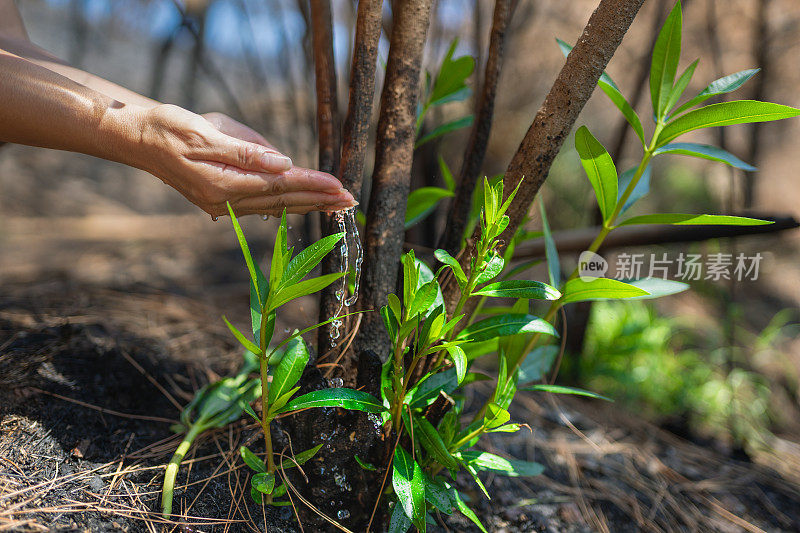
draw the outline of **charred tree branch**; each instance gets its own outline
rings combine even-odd
[[[432,0],[405,0],[398,2],[394,12],[389,53],[383,90],[381,97],[381,110],[377,130],[375,163],[365,233],[365,254],[362,285],[361,308],[376,310],[386,302],[387,295],[395,290],[404,233],[404,220],[409,189],[415,136],[415,125],[422,57],[429,24]],[[356,352],[370,348],[384,358],[389,353],[388,338],[383,330],[379,313],[365,313],[356,343]]]
[[[311,0],[310,7],[312,45],[314,61],[317,108],[316,122],[318,138],[318,165],[320,170],[334,174],[338,173],[340,152],[340,133],[338,115],[336,77],[333,43],[331,5],[329,0]],[[336,310],[336,300],[333,292],[339,287],[335,284],[323,294],[320,306],[320,322],[327,320]],[[320,213],[321,235],[327,235],[337,230],[337,225],[332,215]],[[338,271],[339,259],[338,254],[328,254],[321,265],[324,274]],[[327,351],[330,341],[330,325],[320,328],[318,333],[319,353]]]
[[[455,197],[450,207],[448,221],[440,246],[455,256],[460,249],[461,242],[472,201],[472,195],[485,157],[491,130],[497,86],[502,66],[504,42],[512,11],[511,0],[496,0],[481,96],[476,113],[476,118],[464,157],[457,186]]]

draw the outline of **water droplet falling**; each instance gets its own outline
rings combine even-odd
[[[349,307],[356,303],[358,297],[361,273],[361,268],[363,260],[363,247],[361,243],[357,225],[355,218],[355,208],[351,208],[346,211],[346,216],[352,231],[356,254],[354,273],[354,285],[353,294],[344,302],[345,306]]]
[[[354,287],[353,294],[346,298],[348,283],[347,275],[343,277],[340,288],[335,291],[335,296],[339,304],[337,311],[333,316],[337,318],[331,322],[330,338],[332,347],[336,346],[336,341],[340,335],[339,331],[343,323],[339,318],[343,313],[344,309],[351,306],[357,301],[363,258],[363,250],[355,218],[355,207],[334,213],[334,218],[337,223],[339,232],[344,233],[344,237],[341,242],[339,250],[340,256],[339,272],[348,272],[350,265],[349,242],[352,238],[355,249],[354,278]]]
[[[217,222],[219,217],[217,216],[212,215],[211,217],[212,221],[216,222],[216,220]]]
[[[269,217],[269,215],[265,215],[267,214],[261,216],[261,217],[263,221],[268,221]]]

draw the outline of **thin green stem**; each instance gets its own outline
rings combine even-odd
[[[206,429],[204,425],[200,423],[196,423],[190,427],[189,430],[168,464],[166,469],[162,493],[162,517],[169,520],[172,511],[173,495],[176,476],[182,461],[196,437]]]
[[[268,364],[269,360],[266,356],[268,340],[266,337],[266,327],[269,315],[263,312],[268,308],[266,304],[262,309],[260,333],[260,346],[262,353],[260,360],[261,392],[262,408],[262,430],[264,435],[267,464],[267,471],[273,473],[275,472],[269,413],[269,397]],[[271,503],[272,499],[272,494],[267,495],[267,504]]]

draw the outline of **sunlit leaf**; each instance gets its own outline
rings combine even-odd
[[[401,446],[396,446],[394,455],[393,466],[392,485],[405,514],[420,531],[425,532],[425,482],[423,472],[419,465]]]
[[[721,78],[714,81],[696,96],[689,101],[679,107],[674,113],[674,116],[693,107],[717,95],[732,92],[740,87],[757,73],[761,69],[747,69]]]
[[[778,104],[749,100],[734,101],[712,104],[689,112],[676,118],[667,124],[658,137],[658,145],[662,146],[685,133],[698,129],[747,123],[775,121],[800,115],[800,109]]]
[[[615,299],[646,295],[649,294],[644,290],[614,279],[604,278],[575,278],[566,283],[563,291],[563,295],[560,301],[564,304],[574,302],[593,300]]]
[[[525,387],[519,390],[547,392],[558,394],[566,394],[584,396],[609,401],[613,401],[613,400],[595,393],[581,389],[557,385],[541,384],[536,384]]]
[[[382,403],[373,396],[365,392],[346,388],[329,388],[310,392],[294,399],[276,413],[287,412],[310,408],[329,407],[336,407],[373,413],[379,413],[386,410]]]
[[[558,336],[556,331],[551,324],[544,320],[535,316],[527,314],[508,314],[486,318],[470,325],[460,332],[457,338],[469,340],[471,342],[478,342],[498,337],[523,333],[541,333]]]
[[[544,466],[536,462],[508,459],[499,456],[488,452],[478,451],[466,451],[461,453],[461,457],[478,470],[489,471],[502,475],[513,477],[531,477],[540,475],[544,470]]]
[[[270,404],[274,402],[295,386],[295,385],[300,378],[309,360],[309,353],[305,343],[301,338],[296,338],[288,344],[283,357],[280,362],[273,371],[273,376],[269,388],[268,396]]]
[[[502,297],[534,299],[551,300],[556,300],[562,295],[558,290],[551,286],[541,282],[530,280],[506,280],[490,284],[474,292],[473,295],[481,296]]]
[[[437,187],[425,187],[414,190],[410,193],[407,201],[407,207],[404,226],[406,230],[412,227],[425,218],[434,211],[439,202],[443,199],[454,195],[453,191]]]
[[[672,213],[670,214],[652,214],[633,217],[622,222],[617,226],[622,226],[642,224],[696,225],[718,225],[751,226],[766,225],[774,223],[774,221],[764,220],[745,217],[722,215],[712,215],[704,214],[700,215],[692,214],[682,214]]]
[[[693,143],[671,143],[658,148],[654,151],[654,155],[669,153],[691,156],[721,162],[733,167],[737,168],[750,172],[757,171],[756,167],[746,163],[724,149],[709,145]]]
[[[616,168],[609,154],[603,146],[589,131],[587,127],[583,126],[575,133],[575,145],[581,160],[584,169],[594,189],[598,204],[605,220],[609,220],[616,206],[618,190],[618,180]]]
[[[666,20],[657,38],[652,56],[650,75],[650,86],[651,100],[654,113],[659,118],[663,117],[676,74],[680,57],[681,43],[682,19],[681,4],[678,0]]]

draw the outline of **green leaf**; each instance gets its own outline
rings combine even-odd
[[[479,471],[490,471],[502,475],[513,477],[532,477],[540,475],[544,470],[544,466],[539,463],[512,459],[507,459],[487,452],[477,451],[466,451],[461,453],[462,458]]]
[[[270,285],[275,291],[281,282],[284,272],[284,268],[286,264],[284,260],[287,248],[287,230],[286,211],[284,208],[281,218],[274,245],[271,266],[269,276]]]
[[[504,432],[513,433],[518,431],[521,429],[521,425],[516,423],[509,423],[487,431],[488,433],[499,432]]]
[[[440,125],[430,132],[421,138],[417,140],[414,147],[417,148],[447,133],[468,127],[472,125],[474,121],[474,115],[468,115]]]
[[[288,302],[306,295],[314,293],[326,287],[332,283],[346,275],[348,273],[345,272],[341,273],[332,273],[309,279],[299,282],[283,288],[271,299],[270,303],[269,312],[276,309]]]
[[[380,308],[380,313],[383,320],[385,329],[390,338],[393,343],[397,340],[396,339],[398,331],[398,322],[395,316],[388,306],[384,306]]]
[[[292,396],[297,393],[300,388],[299,386],[290,389],[276,398],[273,402],[270,402],[270,411],[276,411],[284,406],[290,400]]]
[[[465,352],[460,346],[448,344],[446,348],[454,364],[455,370],[456,370],[457,380],[459,384],[464,380],[467,370],[467,357]]]
[[[475,513],[467,506],[459,492],[451,485],[445,481],[445,486],[449,492],[451,501],[458,509],[461,513],[471,521],[484,533],[488,533],[487,531],[480,521]]]
[[[551,286],[541,282],[529,280],[506,280],[490,284],[473,293],[473,295],[483,296],[551,300],[555,300],[560,298],[561,294],[558,290]]]
[[[461,465],[462,464],[464,468],[470,475],[486,497],[486,498],[492,500],[485,486],[480,478],[476,469],[472,466],[462,461]]]
[[[478,342],[498,337],[523,333],[542,333],[558,337],[556,330],[546,320],[527,314],[505,314],[484,319],[470,325],[460,332],[457,338],[469,340],[471,342]]]
[[[281,413],[310,408],[325,407],[337,407],[371,413],[379,413],[386,410],[382,403],[373,396],[365,392],[346,388],[333,388],[314,391],[295,398],[277,412]]]
[[[633,108],[618,89],[605,83],[601,79],[598,83],[598,85],[623,115],[634,131],[644,147],[645,146],[644,130],[640,119]]]
[[[488,429],[496,428],[506,423],[510,420],[510,415],[508,411],[499,406],[496,403],[492,402],[488,404],[487,412],[484,417],[483,425]]]
[[[557,385],[541,384],[537,384],[528,386],[520,390],[546,392],[558,394],[566,394],[584,396],[609,401],[613,401],[608,398],[592,392],[576,388]]]
[[[422,187],[411,192],[408,196],[404,227],[407,230],[415,225],[432,213],[440,201],[445,198],[454,196],[453,192],[449,190],[437,187]]]
[[[434,253],[435,257],[442,263],[448,265],[452,270],[457,282],[462,289],[465,287],[468,280],[462,268],[456,259],[451,256],[446,250],[438,249]]]
[[[454,509],[447,490],[440,481],[427,478],[426,481],[426,500],[434,506],[438,510],[448,515],[452,513]]]
[[[658,146],[663,146],[678,137],[686,133],[697,129],[747,123],[773,121],[792,117],[800,115],[800,109],[778,104],[749,100],[734,101],[712,104],[689,112],[676,118],[667,124],[658,137]]]
[[[520,365],[519,374],[519,383],[527,383],[542,380],[550,370],[560,350],[559,346],[553,345],[544,345],[536,348],[528,354]]]
[[[394,505],[388,529],[388,533],[406,533],[411,528],[412,524],[410,519],[406,515],[401,504],[399,502]]]
[[[678,108],[673,114],[676,115],[693,107],[717,95],[731,92],[737,89],[757,73],[761,69],[748,69],[724,77],[714,81],[696,96]]]
[[[247,466],[256,472],[262,473],[266,471],[266,467],[263,461],[256,456],[250,449],[243,445],[240,449],[240,454],[243,460]]]
[[[448,370],[431,375],[425,378],[410,391],[406,396],[406,401],[412,409],[423,408],[433,401],[439,394],[441,390],[448,394],[452,393],[458,387],[457,375],[455,369],[448,369]]]
[[[561,285],[561,276],[560,261],[557,249],[549,225],[543,201],[540,199],[540,209],[542,220],[542,225],[545,244],[545,250],[548,268],[549,279],[552,286],[557,287]]]
[[[711,215],[705,214],[701,215],[691,214],[650,214],[630,218],[620,223],[617,227],[641,224],[658,224],[681,225],[723,225],[746,226],[768,225],[774,223],[773,221],[744,217],[721,215]]]
[[[475,62],[473,58],[469,56],[462,56],[455,59],[452,58],[456,48],[458,41],[454,39],[444,58],[435,81],[433,87],[429,101],[431,105],[436,105],[444,98],[462,90],[465,86],[466,79],[473,73],[475,66]]]
[[[670,92],[668,100],[665,107],[665,114],[668,114],[678,101],[688,85],[698,64],[699,60],[695,60],[683,73],[672,88]]]
[[[458,463],[448,450],[444,442],[434,426],[428,420],[423,417],[418,417],[414,419],[418,430],[415,436],[435,461],[446,468],[452,470],[458,468]]]
[[[476,278],[476,284],[480,285],[493,279],[501,273],[504,267],[505,262],[502,256],[495,254],[487,263],[484,270]]]
[[[234,336],[245,348],[258,355],[263,355],[261,349],[248,339],[237,329],[229,322],[225,316],[222,317],[227,326]]]
[[[420,290],[423,285],[434,280],[435,276],[427,264],[419,259],[415,258],[415,261],[418,271],[417,290]],[[437,282],[436,295],[433,302],[430,305],[425,315],[428,315],[441,306],[444,307],[444,301],[441,289]]]
[[[275,475],[271,472],[261,472],[253,476],[251,480],[251,485],[259,492],[268,495],[272,493],[275,485]]]
[[[250,283],[250,301],[251,319],[253,338],[256,344],[260,344],[261,339],[262,313],[263,306],[261,302],[266,302],[269,291],[269,284],[265,276],[258,265],[254,265],[256,272],[256,279],[258,288],[252,283]],[[268,316],[267,321],[265,335],[265,345],[268,345],[273,333],[274,327],[274,316]]]
[[[639,179],[624,205],[619,214],[621,214],[628,210],[634,203],[649,193],[650,188],[651,166],[648,164]],[[637,168],[632,168],[622,173],[619,179],[619,200],[635,175]]]
[[[756,171],[757,168],[744,162],[732,154],[721,148],[704,144],[690,143],[672,143],[658,148],[654,151],[654,155],[669,153],[691,156],[721,162],[733,167],[737,168],[750,172]]]
[[[295,338],[288,344],[284,355],[280,362],[274,370],[271,384],[268,391],[269,403],[271,404],[295,386],[299,380],[309,360],[309,353],[305,343],[302,338]]]
[[[455,180],[451,171],[449,167],[442,156],[438,155],[438,160],[440,171],[444,182],[445,182],[447,190],[454,192],[456,187]]]
[[[406,515],[419,530],[424,532],[426,527],[425,520],[426,507],[425,502],[425,485],[423,472],[419,465],[401,446],[397,446],[394,453],[392,482],[398,501]]]
[[[241,227],[234,213],[230,203],[226,203],[231,220],[250,275],[251,281],[254,287],[259,287],[256,271],[256,266],[253,260],[247,243]],[[263,306],[263,302],[259,300],[262,308]]]
[[[370,471],[377,471],[377,467],[376,467],[372,464],[363,460],[356,454],[354,456],[355,461],[364,469]]]
[[[616,206],[618,191],[618,179],[616,169],[610,156],[603,146],[589,131],[587,127],[583,126],[575,133],[575,145],[586,173],[594,189],[599,206],[605,220],[608,221]]]
[[[314,243],[303,250],[289,262],[279,288],[285,287],[300,281],[320,263],[324,256],[328,254],[345,235],[345,233],[339,233],[327,236]]]
[[[314,457],[317,453],[323,446],[323,444],[319,444],[319,445],[294,455],[294,458],[287,458],[282,461],[281,466],[284,470],[298,465],[302,465]]]
[[[663,117],[666,111],[666,106],[677,70],[680,57],[682,20],[681,4],[679,0],[668,16],[659,34],[653,51],[650,74],[650,87],[652,107],[657,118]]]
[[[647,292],[639,288],[614,279],[604,278],[576,278],[568,281],[565,285],[561,302],[563,304],[582,301],[626,298],[638,296],[647,295]]]
[[[652,299],[662,297],[679,293],[689,289],[689,284],[676,281],[657,278],[645,278],[637,280],[625,280],[626,283],[644,290],[649,294],[630,298],[635,300]]]
[[[408,319],[412,319],[421,313],[426,313],[435,300],[439,291],[439,284],[434,280],[423,284],[417,291],[412,302],[407,311],[408,315]]]

